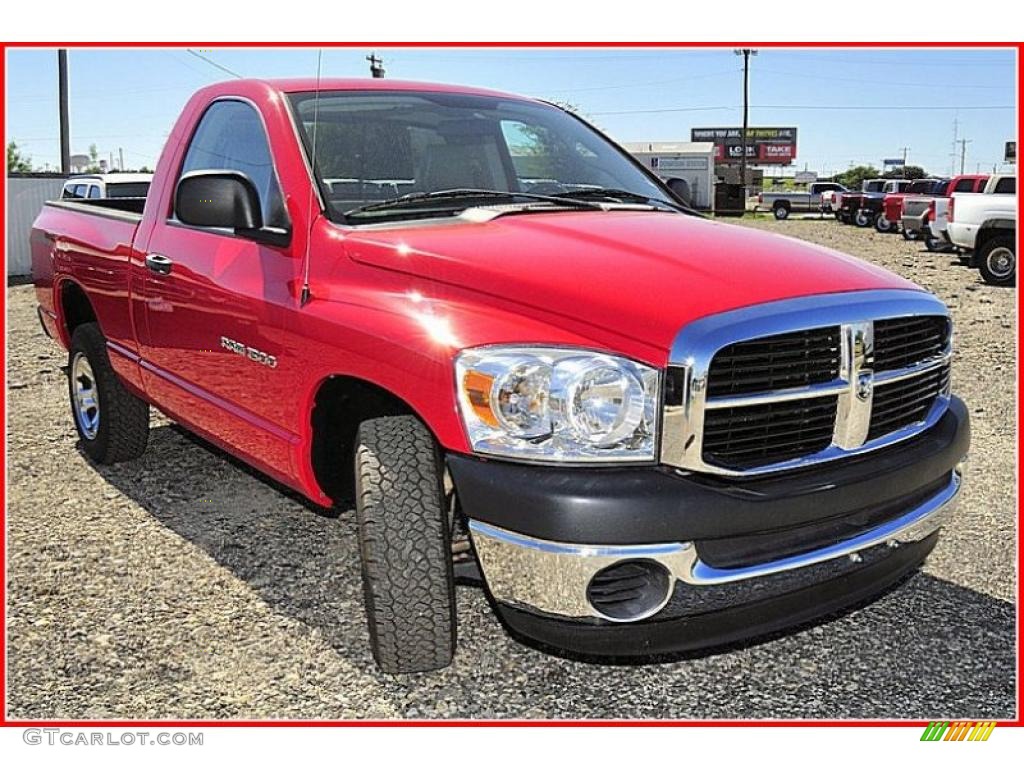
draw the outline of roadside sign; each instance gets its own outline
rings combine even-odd
[[[790,165],[796,158],[797,127],[748,127],[746,139],[746,155],[749,162],[760,164]],[[717,162],[729,164],[741,162],[743,151],[742,128],[691,128],[691,142],[713,142],[715,146],[715,158]]]
[[[795,174],[794,179],[795,183],[804,184],[816,182],[818,177],[816,172],[812,171],[800,171]]]

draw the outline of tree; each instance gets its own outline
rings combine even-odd
[[[878,169],[871,165],[860,165],[836,175],[836,181],[851,189],[860,189],[862,183],[865,179],[878,178],[882,177],[882,173]]]
[[[89,164],[85,171],[88,173],[101,173],[101,168],[99,162],[99,153],[96,145],[92,143],[89,147],[88,153],[90,160]]]
[[[927,172],[921,167],[913,165],[908,165],[901,168],[895,168],[889,171],[884,174],[885,178],[900,179],[909,179],[913,180],[927,178]]]
[[[7,169],[8,173],[27,173],[32,171],[33,169],[30,157],[22,153],[22,152],[14,141],[10,141],[7,145],[6,149],[7,163]]]

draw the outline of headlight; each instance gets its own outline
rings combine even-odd
[[[620,357],[577,349],[562,348],[493,346],[462,351],[455,361],[461,414],[474,452],[530,460],[578,462],[649,461],[654,460],[660,396],[660,378],[658,370]]]

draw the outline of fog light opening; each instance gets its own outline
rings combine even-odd
[[[665,566],[654,560],[643,559],[620,561],[597,572],[587,586],[587,600],[598,615],[611,621],[620,622],[638,621],[653,615],[662,609],[670,598],[672,583],[671,575]]]

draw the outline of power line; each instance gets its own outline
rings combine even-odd
[[[735,74],[743,70],[737,68],[686,77],[612,85],[595,86],[579,88],[545,89],[545,93],[575,93],[610,90],[639,88],[673,84]]]
[[[190,54],[204,61],[212,66],[237,78],[242,79],[243,75],[233,71],[227,67],[222,65],[198,52],[190,48],[185,50]]]
[[[954,106],[912,106],[856,105],[772,105],[758,104],[754,105],[759,109],[794,110],[892,110],[937,111],[960,110],[1012,110],[1017,108],[1012,105]],[[708,106],[692,108],[681,108],[639,109],[612,111],[592,112],[588,114],[599,115],[645,114],[679,112],[726,110],[737,110],[743,108],[737,104],[728,106]]]
[[[759,72],[764,72],[800,78],[868,84],[890,87],[939,88],[944,90],[949,88],[986,89],[1006,90],[1010,85],[978,85],[942,82],[896,82],[885,79],[876,79],[854,78],[829,75],[818,75],[765,68],[759,68]]]

